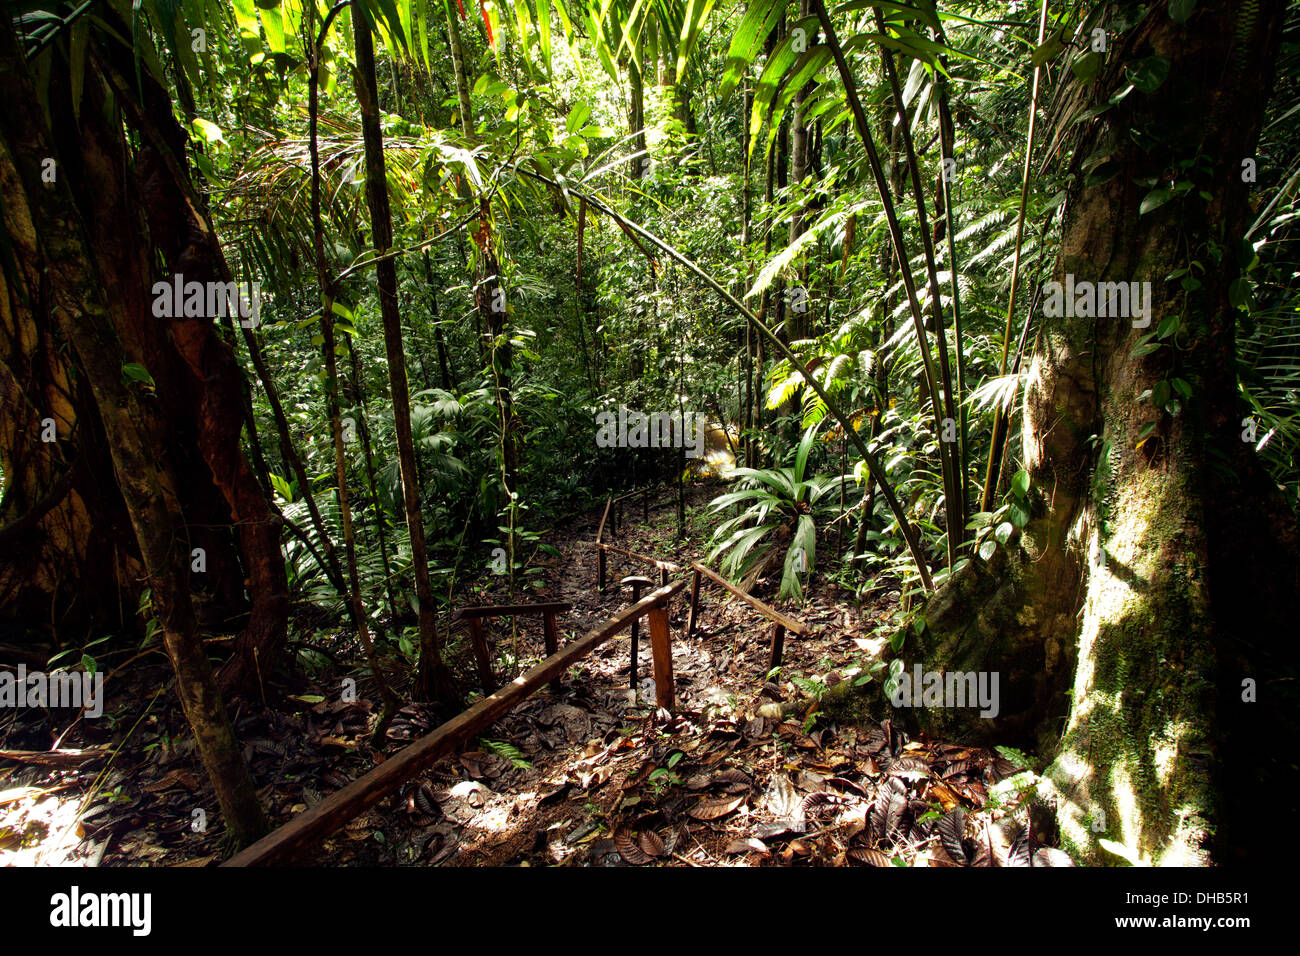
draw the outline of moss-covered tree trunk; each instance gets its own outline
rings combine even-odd
[[[1039,316],[1039,342],[1025,380],[1021,459],[1031,478],[1032,518],[1011,546],[959,572],[925,607],[926,629],[902,648],[907,670],[998,672],[999,715],[981,720],[976,709],[908,709],[906,719],[943,736],[1027,745],[1049,760],[1042,795],[1054,805],[1064,844],[1090,863],[1119,863],[1103,840],[1157,864],[1207,864],[1262,850],[1248,800],[1285,764],[1263,744],[1295,719],[1285,708],[1286,678],[1294,674],[1293,638],[1297,588],[1296,527],[1244,442],[1235,386],[1235,312],[1228,291],[1242,271],[1240,247],[1248,210],[1241,162],[1253,154],[1269,89],[1284,3],[1261,2],[1253,19],[1224,0],[1200,3],[1182,25],[1159,3],[1134,22],[1132,4],[1111,5],[1100,23],[1109,32],[1107,62],[1089,94],[1100,105],[1137,75],[1142,85],[1082,128],[1053,279],[1061,283],[1150,282],[1147,307],[1136,316]],[[1190,182],[1154,209],[1151,190]],[[1169,278],[1190,267],[1199,287]],[[1245,681],[1257,682],[1258,703],[1242,689]],[[1085,174],[1105,164],[1091,185]]]

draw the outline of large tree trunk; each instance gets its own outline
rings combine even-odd
[[[1159,3],[1123,37],[1111,32],[1107,66],[1094,89],[1099,103],[1127,83],[1123,68],[1144,57],[1167,57],[1169,78],[1150,94],[1135,91],[1089,125],[1076,148],[1076,183],[1068,200],[1055,281],[1151,281],[1150,328],[1135,328],[1132,318],[1042,317],[1039,348],[1026,377],[1022,457],[1032,481],[1033,517],[1013,547],[956,575],[923,609],[928,627],[902,650],[909,671],[986,671],[1000,674],[1000,714],[980,720],[975,709],[917,709],[900,713],[934,734],[1030,746],[1051,760],[1042,794],[1055,807],[1063,843],[1088,863],[1120,862],[1101,842],[1117,842],[1147,862],[1201,865],[1261,852],[1262,829],[1251,818],[1251,794],[1294,792],[1259,784],[1285,772],[1288,758],[1268,753],[1265,740],[1282,738],[1294,719],[1279,699],[1295,660],[1293,639],[1297,589],[1296,527],[1241,436],[1241,413],[1235,394],[1235,313],[1227,289],[1242,269],[1235,257],[1248,212],[1240,162],[1253,154],[1276,54],[1284,3],[1264,0],[1254,20],[1239,17],[1235,3],[1201,2],[1182,26]],[[1211,151],[1197,188],[1144,215],[1139,212],[1147,177],[1167,178],[1178,162]],[[1146,392],[1175,375],[1191,384],[1192,394],[1175,416],[1154,407]],[[1134,345],[1168,316],[1180,317],[1182,333],[1152,353],[1133,356]],[[1087,188],[1078,166],[1089,156],[1107,156],[1120,172],[1108,181]],[[1164,278],[1194,259],[1206,264],[1202,288],[1188,293]],[[1259,703],[1244,702],[1246,679],[1257,681]],[[1130,130],[1145,131],[1143,150]]]
[[[643,75],[640,67],[630,61],[627,64],[630,89],[628,119],[629,133],[633,135],[631,142],[633,157],[629,162],[631,179],[643,179],[648,173],[650,164],[645,132]]]
[[[288,603],[277,515],[266,499],[238,443],[246,412],[239,364],[210,321],[156,319],[151,306],[158,254],[169,271],[198,282],[229,279],[220,249],[188,179],[184,161],[185,134],[173,119],[170,99],[152,75],[143,71],[138,87],[130,49],[96,39],[90,50],[97,83],[85,83],[79,121],[74,118],[68,83],[57,79],[50,86],[55,183],[68,186],[88,236],[88,249],[114,308],[115,330],[129,362],[143,365],[155,381],[155,397],[147,405],[165,433],[182,439],[169,442],[168,463],[176,484],[163,490],[176,499],[188,525],[191,548],[202,548],[206,570],[192,582],[212,623],[243,628],[224,683],[228,689],[255,690],[273,664],[285,633]],[[74,359],[49,345],[54,334],[39,303],[11,287],[4,321],[10,390],[26,395],[33,418],[55,417],[63,454],[25,452],[21,444],[37,431],[24,426],[4,436],[7,481],[28,500],[62,461],[78,464],[66,494],[37,521],[28,521],[25,541],[6,553],[22,560],[0,562],[7,607],[17,613],[45,601],[40,619],[64,637],[108,625],[132,627],[143,575],[120,494],[105,477],[113,467],[91,393],[77,379]],[[141,145],[130,163],[120,128],[124,118],[138,134]],[[19,235],[14,264],[21,274],[34,259]],[[6,519],[21,506],[5,504]],[[36,414],[46,402],[53,415]],[[37,553],[52,562],[40,568]],[[63,56],[57,45],[46,56]]]
[[[419,484],[412,429],[405,357],[397,295],[395,260],[386,257],[376,265],[402,486],[417,594],[421,653],[418,666],[417,687],[420,699],[455,704],[458,698],[453,679],[442,658],[429,571],[423,516],[420,509]],[[375,249],[382,255],[392,247],[392,228],[379,113],[373,42],[366,19],[354,15],[354,43],[357,60],[357,94],[361,110],[366,162],[367,196]]]
[[[94,476],[105,486],[114,486],[130,526],[119,529],[117,544],[136,553],[177,679],[177,692],[232,837],[242,846],[265,831],[265,821],[204,650],[190,593],[192,528],[182,495],[188,461],[180,454],[165,454],[176,445],[174,429],[188,427],[213,469],[207,486],[242,479],[228,449],[217,440],[214,426],[184,416],[196,408],[185,373],[198,371],[195,360],[210,361],[221,346],[209,319],[158,320],[149,311],[151,244],[137,230],[142,219],[132,215],[120,184],[131,182],[122,164],[126,147],[119,128],[107,122],[100,74],[87,71],[80,139],[68,139],[66,127],[47,130],[15,31],[7,17],[0,20],[0,93],[9,105],[0,121],[0,176],[7,185],[5,205],[11,248],[39,259],[34,273],[15,258],[7,280],[11,317],[19,313],[49,341],[60,337],[73,353],[66,358],[82,381],[77,394],[94,402],[75,409],[79,424],[97,418],[111,456],[111,471]],[[129,361],[149,369],[157,393],[178,399],[164,407],[146,386],[125,380],[122,366]],[[54,158],[57,174],[53,183],[41,178],[46,158]],[[212,381],[213,401],[219,401],[221,380]],[[236,414],[234,427],[236,440],[242,415]],[[34,431],[25,440],[39,441]]]

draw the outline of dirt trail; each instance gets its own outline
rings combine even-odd
[[[671,604],[676,716],[656,714],[647,635],[641,628],[637,693],[629,687],[630,633],[610,640],[566,676],[559,694],[546,690],[534,696],[483,734],[481,745],[440,764],[374,816],[384,820],[380,827],[408,829],[384,861],[465,865],[647,862],[694,863],[683,851],[701,852],[673,826],[641,836],[657,820],[687,820],[706,837],[714,831],[685,811],[701,800],[727,798],[700,812],[733,815],[754,783],[753,773],[736,768],[716,787],[705,773],[726,771],[725,758],[734,751],[773,763],[775,721],[746,716],[761,703],[782,699],[793,687],[764,684],[770,624],[741,604],[724,604],[719,589],[704,588],[696,636],[685,640],[686,593]],[[595,537],[604,506],[579,516],[547,540],[563,552],[546,567],[545,584],[531,599],[569,601],[574,609],[560,621],[563,639],[571,639],[602,623],[630,602],[630,592],[617,584],[627,574],[657,575],[653,568],[611,553],[606,594],[597,592]],[[815,627],[812,639],[787,642],[785,672],[805,674],[843,664],[861,651],[853,639],[867,633],[856,613],[812,606],[785,609]],[[707,550],[698,538],[677,539],[675,498],[667,494],[652,503],[648,522],[642,522],[640,501],[630,502],[619,534],[605,539],[636,552],[685,565]],[[543,656],[540,622],[520,617],[517,637],[505,621],[493,622],[493,645],[499,650],[519,649],[519,670]],[[433,724],[414,707],[406,709],[393,729],[395,738],[416,737]],[[707,486],[690,490],[687,511],[694,517],[717,491]],[[634,829],[654,853],[625,845],[629,826]],[[378,820],[364,819],[351,829],[357,836],[372,831]],[[510,596],[488,594],[472,600],[504,603]],[[321,853],[322,861],[342,849],[336,846]]]
[[[823,582],[814,582],[807,605],[780,608],[811,626],[810,637],[786,640],[784,667],[771,683],[765,680],[770,626],[758,613],[705,586],[696,635],[685,639],[686,592],[671,604],[676,710],[672,716],[656,709],[648,637],[642,631],[637,692],[628,687],[630,634],[612,639],[549,688],[531,697],[456,756],[444,760],[332,836],[304,862],[320,865],[892,865],[987,865],[1027,862],[1036,847],[1013,798],[989,801],[992,788],[1017,767],[991,751],[932,741],[911,741],[889,722],[860,729],[758,714],[761,707],[799,698],[809,687],[834,683],[875,644],[874,627],[893,607],[887,599],[862,613]],[[78,824],[74,811],[96,770],[49,774],[27,767],[12,782],[67,790],[0,816],[0,854],[5,831],[24,834],[33,862],[203,865],[224,857],[219,830],[194,832],[194,810],[215,808],[180,715],[167,707],[145,721],[139,705],[140,716]],[[304,688],[285,701],[295,712],[241,702],[233,717],[260,794],[278,824],[352,781],[380,759],[364,743],[374,701],[341,702],[336,675]],[[617,581],[631,572],[655,578],[654,569],[610,554],[608,592],[597,593],[594,540],[603,505],[575,517],[545,536],[561,553],[542,562],[541,586],[527,593],[467,593],[458,604],[568,600],[574,609],[559,621],[564,641],[606,621],[631,599]],[[617,545],[683,565],[706,552],[704,507],[717,489],[707,485],[690,489],[686,540],[677,539],[675,500],[669,492],[652,503],[648,522],[641,522],[640,503],[630,505]],[[496,620],[490,630],[498,680],[509,680],[545,654],[540,620],[519,617],[518,633]],[[389,752],[434,728],[441,719],[426,706],[407,705],[392,724]],[[471,685],[474,668],[463,633],[454,633],[448,649],[453,667]],[[145,700],[160,676],[141,674],[122,692]],[[1038,864],[1069,862],[1054,850],[1038,849]],[[96,744],[88,724],[81,746]]]

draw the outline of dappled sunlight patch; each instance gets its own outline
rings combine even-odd
[[[0,866],[30,866],[85,865],[85,859],[77,859],[77,852],[85,832],[79,825],[82,813],[80,793],[62,786],[47,788],[32,786],[20,786],[0,791]]]

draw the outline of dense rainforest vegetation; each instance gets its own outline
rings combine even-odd
[[[0,829],[0,857],[15,862],[223,861],[293,820],[334,815],[328,833],[293,838],[315,862],[847,865],[1220,865],[1274,854],[1256,813],[1261,794],[1294,808],[1296,677],[1300,459],[1300,5],[1279,0],[748,0],[10,0],[0,28]],[[435,754],[428,740],[485,715]],[[752,599],[748,604],[690,564],[697,562]]]

